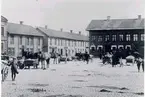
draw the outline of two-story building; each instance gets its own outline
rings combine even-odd
[[[7,46],[8,46],[7,42],[8,44],[7,39],[7,33],[6,28],[7,30],[7,25],[8,21],[5,17],[1,16],[1,53],[7,53]]]
[[[39,27],[38,26],[37,30],[42,33],[46,36],[44,39],[44,43],[43,41],[44,45],[43,48],[45,52],[50,52],[48,53],[55,51],[60,54],[65,55],[66,51],[68,54],[69,55],[75,55],[75,53],[80,53],[78,52],[84,53],[87,49],[89,45],[88,42],[89,38],[88,40],[88,36],[81,35],[81,32],[78,33],[80,34],[77,34],[73,33],[72,29],[70,32],[65,32],[61,30],[62,31],[51,30],[53,29],[48,29],[47,26],[45,28]]]
[[[144,54],[144,19],[140,17],[142,16],[140,15],[138,15],[138,18],[132,19],[110,19],[110,16],[107,17],[107,19],[101,20],[92,20],[90,24],[88,26],[86,30],[89,31],[90,39],[89,37],[90,46],[90,50],[92,54],[97,55],[98,55],[99,52],[98,49],[103,49],[103,51],[107,52],[112,50],[113,49],[120,49],[118,48],[125,49],[132,49],[132,50],[140,52],[142,54]]]
[[[41,51],[42,50],[43,38],[43,34],[40,33],[34,28],[32,26],[26,25],[23,24],[23,20],[22,22],[21,20],[19,24],[13,23],[8,23],[7,29],[8,35],[8,54],[11,56],[16,56],[21,55],[22,48],[23,48],[28,51],[35,52],[39,51],[39,50]]]

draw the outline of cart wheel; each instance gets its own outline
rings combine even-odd
[[[23,69],[24,68],[24,64],[23,64],[18,67],[21,69]]]

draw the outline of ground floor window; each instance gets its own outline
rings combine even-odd
[[[15,48],[8,48],[8,53],[10,56],[14,56],[15,54]]]
[[[3,54],[4,50],[3,52],[4,48],[3,43],[1,43],[1,51]]]

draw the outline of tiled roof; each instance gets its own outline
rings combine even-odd
[[[144,19],[111,19],[109,20],[92,20],[90,24],[88,26],[86,30],[88,31],[91,30],[119,30],[123,29],[121,30],[126,29],[144,29]]]
[[[43,34],[39,32],[34,28],[32,26],[21,24],[12,23],[8,23],[7,30],[10,34],[14,34],[23,35],[38,36],[45,36]]]
[[[38,28],[37,29],[43,33],[45,33],[47,36],[52,37],[62,38],[66,39],[79,40],[83,40],[88,41],[89,40],[88,36],[86,36],[78,34],[67,32],[63,32],[50,29],[47,29],[40,27]]]
[[[8,20],[3,16],[1,16],[1,22],[7,22]]]

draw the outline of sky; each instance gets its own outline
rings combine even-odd
[[[34,27],[45,27],[46,24],[48,28],[52,29],[59,30],[63,27],[63,31],[68,31],[73,30],[74,33],[78,33],[80,30],[83,34],[87,35],[87,31],[85,30],[91,21],[91,20],[96,19],[105,19],[108,17],[106,16],[111,16],[112,19],[129,18],[137,18],[139,14],[143,16],[141,17],[145,17],[145,12],[144,14],[145,8],[145,0],[2,0],[1,5],[1,14],[8,19],[9,22],[18,23],[20,22],[18,21],[24,21],[24,24],[28,25],[32,25]]]

